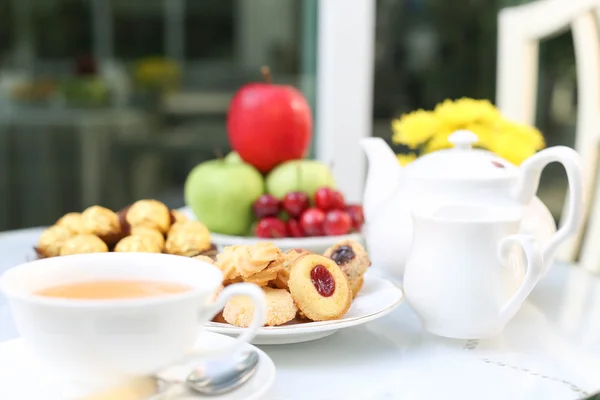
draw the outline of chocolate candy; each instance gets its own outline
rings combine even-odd
[[[114,249],[115,252],[133,252],[156,253],[162,253],[162,248],[156,241],[156,240],[149,236],[143,236],[131,235],[133,236],[128,236],[120,240],[117,244]]]
[[[60,250],[60,256],[68,255],[90,253],[97,253],[108,252],[108,247],[104,241],[97,236],[92,234],[79,234],[65,241]]]
[[[142,226],[157,230],[163,234],[167,233],[171,225],[171,211],[161,202],[154,200],[140,200],[131,205],[127,211],[126,216],[126,221],[132,227]]]
[[[155,241],[160,249],[163,250],[165,243],[165,239],[162,233],[155,229],[149,228],[142,226],[139,226],[131,228],[131,235],[136,236],[140,236],[147,237]]]
[[[44,230],[39,239],[36,251],[40,257],[51,257],[58,256],[64,243],[69,239],[75,236],[77,233],[63,226],[55,225]]]
[[[188,220],[188,218],[181,212],[177,210],[171,210],[172,222],[175,223],[180,222],[184,222]]]
[[[99,237],[109,245],[112,245],[122,238],[123,235],[118,215],[114,212],[106,208],[99,206],[91,206],[82,213],[83,224],[87,232],[91,233]]]
[[[174,224],[169,231],[166,243],[166,253],[186,256],[194,256],[199,254],[211,247],[210,237],[210,233],[205,225],[197,221],[188,221],[184,222],[179,222]]]
[[[82,213],[72,212],[66,214],[57,221],[55,225],[62,226],[69,229],[77,234],[90,233],[86,228],[84,223]]]

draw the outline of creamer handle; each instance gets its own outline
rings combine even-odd
[[[500,316],[506,320],[512,318],[520,308],[522,304],[529,295],[542,276],[543,268],[543,263],[542,256],[537,241],[529,235],[517,234],[506,236],[501,240],[498,247],[498,256],[504,268],[511,268],[511,263],[520,262],[520,252],[514,247],[519,245],[525,254],[526,262],[526,269],[524,278],[520,286],[507,303],[500,309]]]
[[[548,264],[552,259],[558,247],[570,236],[574,234],[581,228],[583,220],[583,190],[581,161],[578,153],[566,146],[556,146],[541,151],[523,162],[521,166],[521,177],[513,195],[523,205],[529,204],[538,189],[541,172],[549,163],[558,162],[565,168],[568,180],[569,202],[568,210],[561,227],[544,247],[542,254],[544,264]]]

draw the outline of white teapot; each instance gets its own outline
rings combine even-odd
[[[513,205],[523,207],[524,215],[519,232],[535,237],[541,245],[545,273],[548,268],[559,245],[580,228],[583,217],[583,193],[580,156],[572,149],[561,145],[540,151],[525,161],[518,167],[488,151],[472,148],[479,138],[470,131],[460,130],[452,134],[449,140],[455,147],[424,155],[405,167],[400,167],[396,156],[383,139],[374,137],[362,139],[361,144],[370,162],[363,202],[366,223],[364,229],[365,240],[374,266],[380,268],[393,278],[402,279],[413,236],[411,212],[414,206],[432,199],[441,202],[466,202],[483,205]],[[557,233],[553,216],[536,195],[542,169],[551,162],[560,162],[566,170],[569,186],[569,208],[563,225]]]

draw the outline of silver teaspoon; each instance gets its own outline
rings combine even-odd
[[[248,352],[240,353],[234,356],[220,359],[208,359],[196,366],[184,381],[168,378],[169,372],[158,374],[156,378],[161,382],[163,387],[158,398],[163,399],[173,386],[183,386],[203,395],[208,396],[218,396],[232,391],[238,388],[244,384],[256,373],[259,361],[259,357],[257,351],[250,351]]]

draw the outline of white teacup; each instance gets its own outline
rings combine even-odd
[[[6,294],[18,330],[42,361],[64,373],[71,379],[99,386],[111,385],[136,376],[148,375],[185,357],[207,355],[190,353],[204,324],[220,311],[231,296],[242,295],[250,297],[255,305],[254,319],[250,327],[243,332],[231,346],[214,350],[214,352],[234,352],[238,347],[251,340],[266,320],[266,301],[261,288],[251,284],[241,283],[225,287],[215,302],[214,297],[223,279],[221,271],[211,264],[190,258],[163,254],[137,253],[98,253],[49,258],[26,263],[9,270],[0,279],[0,289]],[[148,280],[172,282],[188,285],[192,289],[179,293],[145,298],[98,300],[65,299],[35,295],[40,290],[51,286],[95,280]]]

